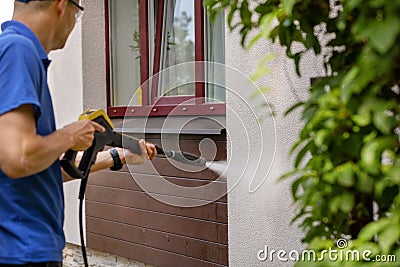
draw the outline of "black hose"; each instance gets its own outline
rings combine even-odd
[[[86,249],[84,236],[83,225],[83,209],[84,197],[87,181],[87,179],[82,179],[81,182],[80,186],[79,201],[79,224],[80,232],[81,248],[84,264],[85,267],[88,267],[88,263]]]
[[[165,155],[165,157],[173,159],[176,161],[189,165],[202,167],[206,165],[206,160],[202,157],[189,153],[181,151],[171,151],[165,150],[157,146],[156,145],[157,154],[160,155]]]
[[[168,158],[174,159],[175,161],[189,165],[202,167],[206,166],[206,160],[203,158],[196,155],[191,154],[186,152],[178,151],[165,151],[165,156]]]

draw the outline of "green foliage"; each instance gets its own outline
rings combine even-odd
[[[322,242],[321,250],[329,247],[340,238],[351,239],[350,249],[371,249],[373,255],[394,254],[400,260],[400,91],[400,0],[343,0],[339,1],[319,0],[270,0],[249,4],[247,0],[205,0],[205,5],[213,18],[221,9],[228,9],[228,23],[231,30],[239,30],[242,37],[242,45],[249,48],[260,39],[266,38],[279,43],[286,49],[286,55],[295,61],[297,75],[302,74],[299,65],[301,57],[311,49],[317,54],[324,53],[326,76],[318,79],[309,89],[310,95],[304,103],[297,103],[291,110],[301,107],[304,126],[292,151],[295,156],[294,170],[282,178],[295,177],[292,186],[293,198],[300,208],[294,220],[300,222],[305,234],[303,241],[311,246],[319,240],[332,242]],[[298,266],[361,266],[356,262],[325,262],[319,265],[299,261]],[[369,266],[387,266],[382,262],[364,262]],[[301,44],[304,49],[293,53],[293,44]],[[252,39],[248,40],[250,31],[255,31]],[[388,266],[399,266],[394,263],[387,263]]]

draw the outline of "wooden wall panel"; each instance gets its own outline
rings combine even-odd
[[[110,188],[90,185],[87,189],[87,194],[92,202],[107,203],[119,206],[142,209],[152,211],[162,211],[163,213],[194,218],[205,220],[214,221],[222,223],[227,223],[227,203],[211,202],[210,204],[197,207],[187,208],[172,206],[161,202],[155,199],[143,192],[139,192],[130,190]],[[217,212],[221,213],[222,216],[218,216]]]
[[[161,250],[146,246],[139,245],[135,243],[120,240],[110,237],[88,233],[87,238],[98,248],[103,248],[102,250],[131,259],[135,259],[135,260],[156,266],[171,267],[210,267],[227,266],[211,262],[196,259],[167,251]]]
[[[103,171],[90,175],[86,195],[86,217],[87,245],[92,248],[111,253],[160,267],[179,266],[228,266],[228,230],[226,186],[226,180],[207,168],[180,165],[163,158],[156,159],[143,165],[125,167],[119,172]],[[199,154],[199,144],[203,138],[212,138],[217,149],[215,154],[215,147],[201,147],[203,154],[209,159],[226,160],[226,137],[219,135],[214,136],[182,135],[179,142],[182,150],[195,154]],[[151,196],[161,196],[170,200],[193,201],[205,204],[197,207],[177,207],[162,202]],[[196,190],[189,192],[178,187],[199,187],[209,185],[208,190]],[[159,135],[154,134],[145,139],[160,145]],[[169,189],[159,184],[163,180],[179,186]],[[150,190],[142,190],[143,182],[151,186]]]
[[[209,242],[198,239],[185,237],[180,235],[173,234],[154,230],[136,226],[89,217],[86,223],[91,230],[91,233],[100,235],[111,236],[117,239],[171,252],[190,257],[203,260],[207,260],[219,264],[227,264],[228,260],[227,253],[227,245]],[[120,228],[121,230],[115,233],[115,228]]]
[[[206,185],[211,183],[214,185],[209,190],[209,198],[203,194],[198,197],[202,199],[214,201],[215,199],[210,196],[221,195],[223,196],[216,201],[227,203],[226,190],[226,181],[213,181],[201,180],[192,178],[174,177],[161,176],[144,174],[135,174],[135,177],[142,179],[146,179],[155,183],[160,179],[164,179],[171,183],[175,184],[179,186],[188,187],[197,187]],[[91,176],[89,180],[89,185],[93,185],[139,191],[143,192],[143,190],[137,183],[133,177],[129,172],[122,172],[102,171]],[[173,195],[173,192],[168,191],[164,188],[156,188],[158,189],[151,192],[152,193],[157,193],[164,194]],[[183,196],[180,192],[179,196]],[[88,191],[90,190],[88,187]]]
[[[227,244],[227,224],[224,224],[191,218],[181,216],[177,216],[163,213],[125,207],[113,205],[94,202],[88,200],[86,203],[86,215],[90,217],[101,218],[112,221],[124,223],[161,231],[177,234],[200,239],[212,242]],[[114,230],[119,231],[119,229]]]
[[[201,167],[186,165],[172,161],[172,160],[164,158],[156,158],[152,161],[148,162],[142,165],[132,165],[129,170],[125,165],[121,172],[127,172],[147,174],[158,175],[172,177],[183,177],[204,180],[226,180],[217,173],[205,167]]]

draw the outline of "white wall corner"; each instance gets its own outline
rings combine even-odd
[[[57,128],[61,128],[66,125],[76,120],[83,109],[83,90],[82,67],[82,36],[81,25],[79,22],[75,27],[70,36],[64,49],[56,51],[50,53],[49,57],[52,61],[48,75],[49,84],[52,95],[56,118]],[[79,181],[73,181],[64,184],[65,216],[64,230],[66,235],[67,242],[74,244],[80,244],[78,221],[78,195]]]

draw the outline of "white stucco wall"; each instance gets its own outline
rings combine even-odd
[[[230,266],[236,267],[249,266],[294,266],[294,261],[283,262],[278,260],[276,253],[273,262],[268,259],[262,262],[257,257],[258,252],[268,246],[268,250],[285,250],[288,254],[292,249],[301,252],[304,248],[300,241],[302,237],[300,229],[290,223],[294,215],[289,181],[277,182],[279,176],[290,170],[293,166],[288,154],[298,135],[301,125],[299,112],[293,113],[286,117],[282,114],[299,99],[304,99],[310,82],[309,78],[319,75],[323,72],[318,60],[311,55],[302,61],[302,66],[306,68],[301,79],[297,77],[294,71],[293,63],[285,57],[284,51],[278,46],[265,41],[258,44],[249,51],[244,50],[240,45],[240,36],[237,32],[231,33],[227,29],[226,34],[226,64],[243,72],[248,75],[254,74],[258,63],[266,54],[271,53],[276,57],[268,65],[271,72],[257,83],[262,86],[267,86],[271,89],[266,95],[275,112],[276,139],[273,141],[274,136],[268,132],[273,130],[273,124],[269,118],[259,124],[264,132],[264,151],[266,155],[258,168],[268,168],[270,159],[274,156],[271,170],[262,186],[254,193],[249,193],[249,185],[252,179],[260,181],[264,178],[259,175],[245,177],[234,187],[234,181],[228,176],[228,186],[231,190],[228,195],[228,210],[229,260]],[[231,93],[227,93],[227,131],[229,135],[228,154],[250,155],[254,152],[258,154],[258,127],[249,127],[248,132],[250,139],[249,145],[245,142],[243,134],[237,134],[237,129],[242,128],[242,123],[235,112],[248,112],[243,101],[237,101],[237,96]],[[234,77],[227,77],[227,84],[251,105],[256,105],[250,97],[253,89],[235,86]],[[241,114],[242,118],[251,117],[251,114]],[[274,141],[276,145],[276,151],[272,150]],[[261,95],[256,100],[261,101]]]
[[[53,61],[49,68],[48,79],[50,88],[52,95],[56,118],[57,128],[60,128],[76,120],[83,109],[82,68],[82,45],[81,24],[77,24],[70,36],[64,49],[56,51],[50,53],[49,58]],[[78,198],[79,180],[64,183],[65,211],[65,223],[64,227],[66,235],[67,242],[75,244],[80,244],[78,223]]]
[[[83,86],[85,89],[83,92],[83,105],[84,109],[93,108],[101,108],[105,110],[107,106],[106,103],[107,83],[106,78],[106,57],[105,28],[105,14],[104,1],[94,1],[84,0],[80,2],[85,8],[85,14],[83,18],[82,31],[82,48],[84,52],[82,56],[83,72]],[[85,23],[86,20],[90,20],[90,23]]]

